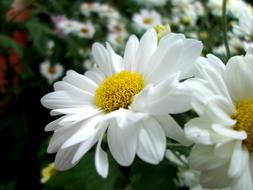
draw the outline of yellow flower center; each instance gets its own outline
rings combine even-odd
[[[233,127],[237,130],[242,130],[246,132],[247,133],[247,137],[244,141],[244,144],[247,146],[248,150],[253,151],[253,100],[241,100],[243,101],[239,101],[236,105],[237,110],[235,114],[232,115],[232,118],[236,120],[237,122],[235,126]]]
[[[156,30],[158,41],[163,37],[169,33],[171,32],[170,25],[168,24],[164,25],[157,25],[153,28]]]
[[[144,24],[147,24],[148,25],[152,23],[153,21],[153,19],[149,17],[143,19]]]
[[[124,71],[122,71],[122,72],[114,74],[103,81],[97,89],[96,91],[95,98],[95,102],[97,106],[101,108],[105,111],[107,112],[111,112],[120,108],[126,108],[126,110],[131,103],[132,99],[132,98],[142,90],[144,86],[144,81],[143,77],[139,74],[134,72]]]

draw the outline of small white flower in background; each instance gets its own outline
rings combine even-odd
[[[142,9],[139,13],[135,13],[133,16],[133,20],[137,26],[138,27],[142,29],[148,29],[160,24],[162,24],[161,21],[161,17],[159,13],[154,10]]]
[[[234,26],[233,30],[234,34],[248,41],[253,41],[253,13],[250,14],[245,12],[239,16],[239,23],[235,25]]]
[[[198,98],[200,102],[193,105],[199,117],[193,119],[188,122],[185,127],[185,132],[189,139],[193,140],[196,144],[191,151],[189,159],[189,164],[193,169],[201,171],[200,178],[203,187],[210,188],[221,188],[230,187],[234,190],[248,190],[253,188],[253,175],[252,171],[253,165],[253,156],[252,152],[253,148],[253,116],[253,59],[252,50],[251,48],[245,56],[235,56],[230,58],[226,66],[216,57],[210,54],[205,58],[199,58],[196,65],[196,76],[201,78],[208,82],[206,84],[206,90],[203,86]]]
[[[154,6],[164,6],[166,4],[167,0],[136,0],[137,3],[142,5],[145,6],[149,6],[147,7]]]
[[[125,33],[109,33],[107,37],[108,42],[116,49],[123,48],[124,44],[125,46],[125,41],[127,37],[127,34]]]
[[[120,20],[116,19],[109,19],[108,26],[107,24],[108,30],[112,33],[118,33],[116,34],[123,33],[123,34],[127,33],[126,31],[124,22]]]
[[[235,37],[230,38],[228,42],[230,50],[230,53],[233,54],[237,54],[244,51],[245,47],[244,49],[244,42],[240,39],[234,36]],[[217,47],[213,48],[212,52],[215,54],[221,55],[225,55],[226,53],[226,49],[224,44],[221,45]]]
[[[91,58],[88,59],[86,59],[83,63],[83,68],[86,70],[90,70],[96,68],[97,68],[97,66],[95,62],[96,61]]]
[[[99,13],[97,12],[101,11],[101,9],[102,5],[100,3],[96,2],[84,2],[86,3],[82,3],[80,7],[80,9],[81,13],[85,15],[86,16],[90,16],[90,14],[94,12],[95,13]]]
[[[40,64],[40,71],[41,75],[47,79],[50,84],[60,78],[63,74],[64,70],[63,66],[59,63],[52,65],[51,65],[50,61],[45,61],[41,63]]]
[[[95,29],[93,25],[89,22],[85,23],[83,23],[78,26],[79,28],[79,32],[78,30],[77,35],[81,38],[85,38],[89,39],[94,37],[95,31]]]
[[[81,23],[75,20],[70,20],[66,19],[68,20],[63,20],[57,23],[57,28],[59,29],[66,35],[79,32]]]
[[[47,42],[47,53],[48,55],[52,55],[53,53],[53,52],[55,45],[54,41],[51,40]]]
[[[53,153],[57,152],[55,161],[56,169],[61,170],[66,170],[76,165],[89,149],[96,144],[95,159],[96,171],[104,178],[108,175],[109,166],[107,154],[100,146],[106,132],[109,149],[114,159],[122,166],[128,166],[132,164],[136,154],[143,160],[152,164],[158,164],[164,157],[166,146],[166,136],[175,140],[182,144],[187,145],[192,143],[185,138],[183,130],[169,114],[185,112],[191,108],[191,99],[189,86],[193,86],[194,80],[181,80],[189,77],[188,73],[203,48],[201,42],[191,39],[186,39],[184,35],[170,33],[158,41],[155,29],[150,29],[138,40],[136,36],[131,36],[127,42],[123,58],[115,53],[108,43],[104,46],[98,43],[93,44],[92,53],[98,67],[90,70],[83,75],[69,70],[63,80],[54,84],[54,92],[47,94],[41,99],[41,103],[47,108],[52,109],[51,115],[61,115],[60,118],[48,124],[45,131],[55,131],[48,148],[48,152]]]
[[[115,8],[108,4],[103,4],[101,7],[100,13],[99,11],[100,16],[104,17],[113,18],[115,19],[119,18],[120,14],[119,13]]]
[[[50,180],[50,178],[54,176],[56,173],[55,164],[53,163],[51,163],[49,164],[41,170],[41,177],[40,182],[43,184]]]
[[[233,15],[237,17],[240,16],[241,13],[252,13],[252,8],[248,4],[241,0],[228,0],[227,3],[227,12],[231,12]],[[217,16],[221,16],[222,14],[222,5],[223,1],[221,0],[208,0],[207,7],[209,8],[213,15]]]

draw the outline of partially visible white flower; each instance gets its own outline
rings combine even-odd
[[[46,131],[55,131],[48,148],[48,152],[57,153],[55,161],[56,169],[65,170],[75,166],[85,154],[96,144],[95,159],[96,171],[104,178],[108,175],[109,164],[107,154],[100,146],[106,133],[109,150],[114,158],[121,166],[130,166],[133,162],[136,155],[143,160],[152,164],[158,164],[164,157],[166,146],[166,136],[175,140],[184,145],[191,145],[190,141],[186,139],[182,129],[169,114],[185,112],[191,108],[191,102],[192,98],[190,93],[193,80],[183,80],[189,77],[189,71],[202,50],[201,42],[191,39],[186,39],[184,35],[170,33],[158,41],[155,29],[150,29],[139,40],[135,35],[131,36],[127,42],[123,58],[115,52],[107,42],[106,47],[96,42],[91,49],[98,68],[92,69],[82,75],[69,70],[63,80],[54,84],[54,92],[47,94],[41,99],[41,103],[47,108],[52,109],[51,114],[62,116],[46,126]]]
[[[251,14],[244,12],[239,17],[239,21],[238,25],[234,25],[233,32],[240,37],[241,37],[248,41],[253,41],[253,14]]]
[[[78,36],[82,38],[89,38],[87,39],[93,38],[95,33],[95,29],[93,25],[92,26],[91,22],[86,22],[88,23],[83,23],[78,26],[79,27],[79,31],[77,33]]]
[[[229,12],[230,11],[233,15],[237,17],[242,13],[252,13],[252,9],[250,5],[246,4],[244,1],[240,0],[228,0],[227,3],[227,12]],[[213,15],[217,16],[221,16],[222,14],[222,5],[223,1],[221,0],[208,0],[207,7],[209,8]]]
[[[141,28],[142,29],[148,29],[160,24],[162,24],[161,21],[161,15],[157,12],[155,10],[151,10],[143,9],[138,13],[135,13],[133,16],[133,20],[137,26]]]
[[[52,65],[51,65],[50,61],[45,61],[41,63],[40,64],[40,71],[41,75],[47,79],[50,84],[61,77],[63,75],[64,67],[59,63]]]
[[[226,65],[218,58],[210,54],[205,58],[199,58],[196,64],[196,76],[206,81],[205,87],[200,85],[197,87],[202,89],[198,97],[200,103],[194,103],[193,106],[199,117],[190,120],[185,126],[185,132],[188,137],[196,143],[191,151],[189,159],[189,163],[192,168],[196,170],[201,171],[201,175],[200,179],[203,186],[209,188],[221,188],[230,187],[234,190],[248,190],[253,188],[253,175],[252,171],[253,165],[253,156],[252,152],[253,148],[253,122],[252,118],[253,112],[253,60],[252,49],[250,49],[245,56],[235,56],[230,59]]]
[[[239,18],[241,14],[245,13],[248,14],[252,14],[252,8],[250,4],[248,4],[242,0],[230,0],[230,3],[228,5],[228,11],[232,11],[231,12],[235,17]]]

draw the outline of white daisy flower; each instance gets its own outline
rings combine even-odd
[[[93,25],[89,22],[85,23],[83,23],[78,26],[79,28],[79,32],[78,30],[77,35],[81,38],[85,38],[89,39],[93,38],[95,33],[95,29]]]
[[[90,58],[89,58],[85,60],[84,60],[83,64],[83,68],[86,70],[90,70],[94,68],[97,68],[97,66],[94,60]]]
[[[50,84],[61,77],[62,76],[64,71],[64,67],[59,63],[52,65],[51,65],[50,61],[45,61],[41,63],[40,64],[40,71],[41,75],[47,79]]]
[[[104,17],[112,18],[116,19],[119,18],[120,15],[118,11],[113,7],[108,4],[103,4],[101,7],[101,12],[100,10],[99,14]]]
[[[161,17],[159,13],[154,10],[152,10],[142,9],[140,12],[133,15],[133,20],[137,26],[143,29],[148,29],[160,24],[161,24]]]
[[[208,81],[207,85],[207,89],[202,88],[199,97],[200,103],[195,103],[194,107],[199,116],[186,123],[185,132],[189,139],[193,140],[196,144],[193,148],[190,155],[189,162],[193,169],[201,171],[201,175],[200,179],[203,186],[207,188],[219,188],[230,187],[234,190],[247,190],[252,189],[253,185],[253,156],[252,152],[253,148],[253,131],[252,127],[253,123],[252,117],[253,113],[253,82],[252,78],[253,74],[253,55],[248,54],[245,56],[236,56],[231,58],[228,62],[226,66],[216,57],[208,54],[207,58],[199,58],[197,65],[197,76]]]
[[[98,68],[87,71],[84,76],[73,71],[68,71],[66,77],[61,81],[54,84],[54,92],[46,95],[41,99],[42,104],[47,108],[52,109],[51,115],[65,115],[45,126],[47,131],[55,131],[51,140],[47,151],[51,153],[57,152],[55,163],[58,170],[65,170],[70,168],[77,164],[84,154],[97,143],[95,154],[95,165],[98,173],[105,178],[108,174],[108,162],[107,153],[100,147],[105,133],[107,133],[107,140],[110,152],[116,161],[123,166],[128,166],[132,164],[136,154],[143,160],[152,164],[158,164],[164,157],[166,146],[166,136],[171,138],[185,145],[191,144],[185,137],[183,131],[172,117],[167,113],[180,113],[190,109],[190,98],[188,92],[190,84],[186,81],[180,82],[186,75],[191,66],[200,54],[203,45],[197,40],[187,39],[181,34],[170,34],[164,37],[157,42],[157,35],[154,29],[149,29],[142,37],[139,41],[135,36],[131,36],[126,45],[124,56],[122,57],[114,52],[110,45],[107,42],[106,47],[96,42],[91,49]]]

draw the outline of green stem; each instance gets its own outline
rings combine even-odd
[[[224,43],[226,51],[226,54],[227,60],[226,60],[227,62],[230,57],[230,52],[228,43],[227,32],[227,24],[226,9],[226,3],[227,5],[226,1],[228,0],[223,0],[222,11],[222,15],[223,31],[223,35]]]

